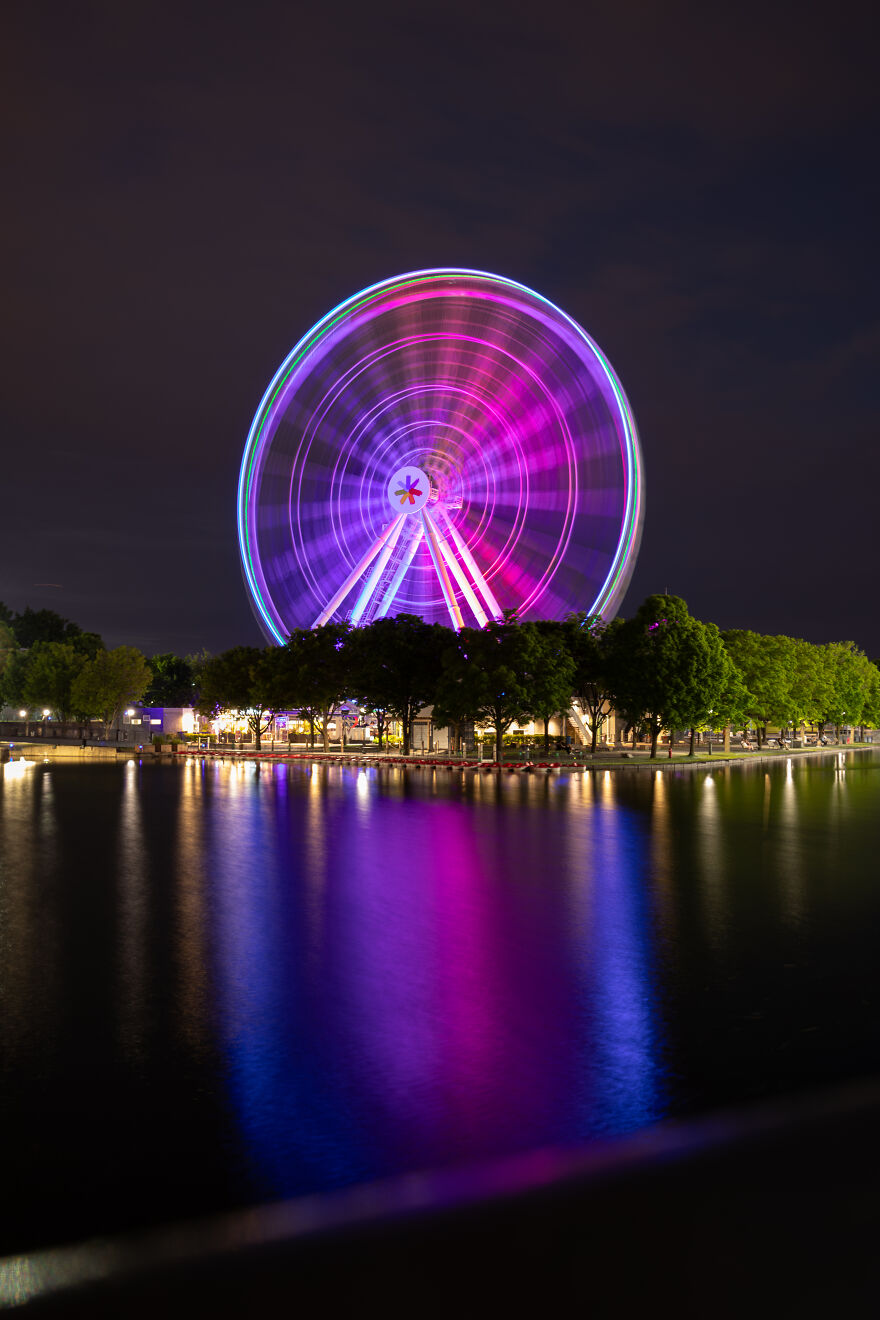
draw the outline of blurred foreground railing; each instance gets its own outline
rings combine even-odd
[[[458,1316],[513,1313],[535,1316],[645,1316],[655,1312],[697,1317],[874,1315],[880,1082],[872,1081],[817,1095],[785,1098],[741,1112],[662,1124],[640,1133],[574,1150],[543,1150],[465,1168],[418,1174],[145,1232],[25,1255],[0,1262],[0,1305],[23,1308],[26,1315],[279,1317],[347,1314],[433,1315],[448,1307]]]

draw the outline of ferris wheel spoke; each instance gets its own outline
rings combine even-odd
[[[457,633],[464,625],[460,609],[455,599],[445,561],[440,551],[433,523],[423,509],[421,516],[425,536],[433,563],[453,626]]]
[[[326,314],[293,348],[270,383],[249,431],[238,486],[239,538],[245,575],[262,630],[281,645],[292,627],[347,618],[360,627],[400,609],[458,628],[465,622],[483,626],[512,609],[527,617],[560,616],[590,600],[590,612],[612,617],[630,579],[640,537],[643,503],[638,436],[621,385],[600,349],[565,312],[523,285],[482,271],[438,269],[412,272],[369,287]]]
[[[392,580],[384,594],[374,616],[379,619],[385,617],[399,590],[423,537],[423,530],[421,524],[416,522],[415,531],[396,569]]]
[[[405,516],[400,514],[376,539],[311,626],[316,627],[326,624],[362,575],[381,551],[392,535],[398,535]]]
[[[483,599],[491,616],[498,621],[502,620],[503,612],[489,586],[460,534],[446,511],[441,506],[440,511],[454,545],[464,563],[470,572],[473,582]]]
[[[397,543],[406,517],[402,514],[393,526],[392,532],[386,541],[377,558],[371,573],[351,613],[351,623],[356,626],[360,621],[369,602],[373,595]]]
[[[464,572],[462,567],[449,546],[438,525],[426,511],[424,517],[430,524],[434,532],[439,550],[447,566],[451,572],[477,620],[479,627],[485,627],[489,621],[485,611],[476,596]]]

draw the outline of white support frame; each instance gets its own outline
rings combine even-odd
[[[400,514],[376,539],[325,608],[319,615],[312,627],[319,627],[326,623],[352,589],[359,578],[369,566],[392,535],[397,536],[407,515]]]

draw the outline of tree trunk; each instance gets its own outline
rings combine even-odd
[[[591,752],[594,756],[597,748],[598,728],[598,723],[595,717],[593,717],[591,727]]]
[[[659,725],[652,722],[650,727],[651,741],[650,757],[655,760],[657,753],[657,746],[659,737],[660,729]],[[635,734],[633,745],[635,746]],[[671,753],[671,743],[670,741],[670,755]]]
[[[695,754],[695,747],[696,731],[692,726],[690,733],[689,756],[693,757]]]
[[[496,712],[495,725],[495,734],[496,754],[495,759],[499,765],[503,763],[503,735],[502,722]]]
[[[549,739],[549,720],[545,717],[543,721],[544,727],[543,735],[544,751],[545,758],[549,757],[550,748]]]
[[[323,749],[325,753],[329,753],[329,709],[325,709],[322,713],[322,718],[321,722]]]
[[[723,746],[723,750],[725,754],[730,753],[730,740],[731,726],[729,722],[724,725]]]

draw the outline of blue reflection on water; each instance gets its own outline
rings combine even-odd
[[[611,1132],[629,1131],[658,1117],[662,1111],[661,1064],[658,1055],[659,1018],[656,1005],[653,960],[653,934],[650,905],[649,846],[645,819],[619,804],[603,803],[595,807],[592,823],[596,841],[591,889],[592,922],[591,926],[592,972],[586,994],[594,1020],[594,1034],[590,1046],[597,1083],[589,1122]]]
[[[538,790],[477,785],[468,801],[454,792],[437,795],[372,769],[351,773],[312,767],[290,792],[289,772],[237,768],[211,814],[210,857],[214,886],[217,1017],[228,1065],[228,1087],[249,1157],[260,1171],[261,1194],[280,1194],[561,1139],[630,1129],[656,1117],[661,1103],[650,970],[650,913],[645,888],[643,827],[631,813],[583,800],[562,819],[537,798]],[[571,832],[574,923],[564,883],[543,862],[547,831],[561,826]],[[528,794],[530,811],[518,811],[517,792]]]

